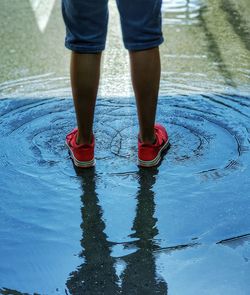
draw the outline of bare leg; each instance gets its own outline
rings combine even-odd
[[[99,83],[100,73],[101,53],[85,54],[81,54],[72,52],[71,57],[71,64],[70,68],[71,78],[71,83],[73,96],[78,128],[78,133],[77,144],[90,143],[92,139],[93,131],[93,124],[95,107],[96,99]]]
[[[159,47],[156,47],[151,49],[140,51],[129,51],[130,57],[131,73],[132,83],[136,98],[137,110],[140,129],[140,138],[143,142],[148,143],[153,143],[155,140],[155,133],[154,128],[157,105],[159,87],[161,70]]]

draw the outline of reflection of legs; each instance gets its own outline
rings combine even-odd
[[[115,271],[115,259],[111,255],[111,248],[112,244],[108,241],[105,232],[105,224],[103,220],[102,209],[99,203],[98,195],[96,191],[96,182],[97,176],[94,169],[83,171],[78,171],[79,178],[81,175],[83,194],[81,197],[82,205],[81,211],[82,219],[81,227],[82,233],[82,237],[81,242],[82,250],[79,255],[80,258],[84,258],[84,262],[74,271],[71,273],[66,284],[71,294],[81,295],[82,294],[119,294],[118,278]]]
[[[73,95],[76,114],[78,127],[78,137],[77,144],[87,143],[91,142],[93,131],[92,133],[93,126],[94,114],[96,99],[98,88],[100,75],[100,71],[101,53],[85,54],[81,54],[72,52],[71,59],[71,82]]]
[[[153,186],[154,186],[158,172],[158,168],[152,168],[152,170],[139,169],[137,178],[139,181],[137,196],[138,201],[136,211],[136,216],[133,223],[131,238],[135,239],[134,245],[137,250],[136,252],[126,256],[125,261],[127,266],[122,276],[122,294],[156,294],[167,295],[168,291],[168,285],[162,278],[157,275],[154,251],[161,249],[155,239],[158,233],[157,224],[157,218],[154,217],[155,210],[155,206]]]
[[[155,139],[154,128],[155,119],[156,113],[161,69],[160,60],[159,47],[156,47],[148,50],[138,51],[130,51],[131,73],[132,81],[135,94],[136,98],[138,117],[140,128],[140,138],[143,142],[148,143],[153,143]]]

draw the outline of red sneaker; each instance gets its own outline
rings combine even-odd
[[[140,141],[139,134],[138,135],[138,164],[139,166],[148,167],[156,166],[159,162],[161,159],[161,155],[162,151],[168,148],[169,144],[169,140],[168,135],[166,130],[163,126],[159,124],[155,124],[154,129],[155,129],[156,141],[154,144],[147,144]]]
[[[69,150],[72,159],[74,163],[77,167],[86,168],[95,166],[94,150],[95,144],[95,138],[93,133],[92,142],[89,144],[77,144],[76,141],[78,130],[79,129],[75,128],[66,136],[66,141],[65,143]]]

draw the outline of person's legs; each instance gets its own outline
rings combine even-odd
[[[105,47],[107,33],[108,19],[109,14],[108,9],[108,0],[73,0],[62,0],[62,13],[66,28],[65,46],[72,51],[71,56],[71,64],[70,68],[72,92],[73,96],[76,115],[78,128],[78,135],[76,140],[78,144],[86,143],[90,143],[93,135],[93,123],[95,106],[98,89],[100,73],[101,54]]]
[[[155,140],[155,133],[154,126],[156,114],[160,77],[161,69],[159,49],[159,45],[164,42],[162,31],[162,23],[161,12],[162,0],[135,0],[131,2],[126,0],[116,0],[120,15],[124,46],[129,51],[131,70],[131,75],[133,87],[135,93],[140,131],[140,139],[145,143],[153,143]]]
[[[116,0],[120,14],[121,25],[123,36],[123,40],[125,47],[129,52],[131,68],[131,77],[136,99],[139,125],[140,129],[138,136],[138,165],[144,167],[152,167],[158,165],[162,157],[162,152],[168,148],[169,144],[169,138],[165,127],[161,124],[155,122],[161,70],[161,65],[159,47],[164,41],[162,30],[162,17],[161,12],[162,0],[135,0],[131,1],[123,0]]]
[[[72,52],[71,57],[71,65],[70,69],[72,90],[77,121],[78,129],[78,133],[77,144],[90,143],[92,138],[93,130],[93,125],[95,106],[98,89],[100,74],[101,53],[87,54],[81,54]]]
[[[154,128],[157,105],[159,87],[161,68],[160,61],[159,46],[151,49],[140,51],[129,51],[130,57],[131,73],[133,88],[135,93],[137,108],[138,117],[140,129],[140,141],[147,143],[153,143],[155,140],[155,135]]]

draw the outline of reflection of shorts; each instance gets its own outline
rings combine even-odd
[[[66,27],[66,31],[65,46],[70,50],[82,53],[93,52],[99,52],[105,49],[108,23],[108,0],[62,0],[62,11],[63,17]],[[119,12],[124,44],[125,48],[129,50],[142,50],[155,47],[164,42],[162,31],[162,17],[161,12],[162,0],[116,0]]]

